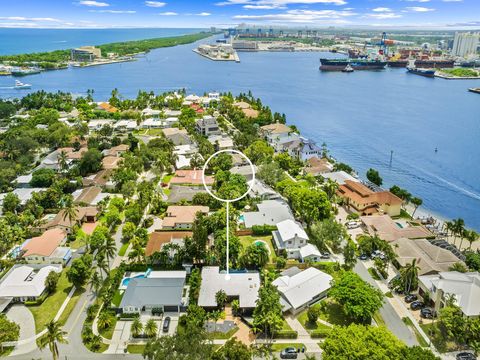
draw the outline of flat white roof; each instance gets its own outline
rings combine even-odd
[[[292,213],[287,203],[281,200],[265,200],[257,205],[259,211],[251,212],[243,212],[245,227],[250,228],[255,225],[275,225],[283,221],[288,219],[293,220],[294,218]]]
[[[289,304],[295,309],[299,308],[308,303],[317,296],[327,290],[331,287],[330,283],[333,277],[315,268],[311,267],[292,276],[285,275],[274,280],[272,284],[277,287],[278,290]]]
[[[218,267],[203,267],[201,276],[202,280],[198,301],[198,306],[209,307],[216,307],[217,303],[215,297],[216,293],[220,290],[224,290],[228,297],[239,297],[239,303],[241,308],[252,308],[256,306],[256,302],[258,298],[258,293],[260,286],[260,274],[257,272],[244,272],[240,273],[234,272],[230,272],[230,279],[226,281],[226,272],[220,272]]]
[[[45,280],[50,272],[53,271],[60,273],[62,269],[62,265],[50,265],[38,267],[30,265],[21,265],[19,266],[15,266],[5,275],[0,284],[0,297],[36,297],[41,295],[45,289]]]
[[[329,172],[321,174],[321,176],[327,179],[330,179],[337,182],[340,185],[344,185],[346,180],[350,180],[352,181],[359,182],[359,180],[344,171],[338,171],[336,172]]]

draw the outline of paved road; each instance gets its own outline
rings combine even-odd
[[[385,301],[383,306],[380,310],[380,313],[390,331],[401,340],[409,346],[418,345],[418,343],[415,337],[399,316],[395,310],[389,302]],[[374,279],[372,278],[364,264],[359,260],[355,266],[354,271],[364,280],[371,284],[377,288],[379,288]]]

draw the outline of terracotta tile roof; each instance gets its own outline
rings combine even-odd
[[[332,166],[330,162],[326,159],[324,158],[312,157],[307,160],[307,167],[305,168],[305,172],[310,174],[314,174],[314,175],[323,173],[331,171],[333,167]]]
[[[243,114],[244,113],[246,117],[253,118],[257,118],[259,115],[259,111],[254,109],[249,108],[247,109],[242,109]]]
[[[154,232],[150,234],[148,242],[145,251],[145,256],[149,256],[156,252],[159,252],[164,244],[168,243],[175,239],[183,239],[186,237],[191,237],[194,233],[187,231],[161,231],[159,232]]]
[[[240,102],[236,102],[233,104],[234,106],[239,108],[243,110],[244,109],[250,109],[251,107],[252,106],[248,103],[244,101],[238,101]]]
[[[76,151],[71,147],[66,147],[62,148],[59,148],[58,151],[58,156],[63,150],[66,154],[68,159],[71,160],[79,160],[82,156],[84,153],[88,151],[88,148],[86,147],[82,147],[80,150]]]
[[[203,184],[202,179],[202,170],[177,170],[175,173],[175,177],[172,178],[170,182],[172,184],[190,184],[201,185]],[[205,176],[205,181],[207,185],[211,185],[215,182],[212,176]]]
[[[105,156],[102,160],[102,164],[104,169],[116,169],[119,167],[120,161],[123,159],[120,157],[115,156],[107,155],[109,156]]]
[[[23,257],[34,255],[45,256],[49,256],[53,253],[66,237],[65,231],[61,229],[56,228],[45,231],[41,236],[33,238],[21,249],[25,251]]]
[[[368,231],[372,236],[376,234],[381,238],[389,242],[391,242],[403,238],[413,239],[428,238],[433,235],[428,229],[420,225],[416,226],[400,227],[387,215],[372,215],[360,217],[362,221],[366,226]]]
[[[97,216],[98,212],[97,207],[78,207],[77,212],[76,221],[71,222],[67,216],[64,220],[64,210],[61,210],[55,217],[52,221],[48,223],[42,227],[47,228],[63,227],[70,228],[74,226],[76,222],[83,221],[87,217],[93,217]]]
[[[200,212],[207,214],[209,210],[209,207],[203,206],[169,206],[166,212],[167,216],[163,220],[162,226],[167,227],[174,227],[179,224],[192,224],[195,219],[197,213]]]
[[[129,150],[129,145],[124,144],[120,144],[120,145],[110,148],[108,152],[108,155],[113,156],[118,156],[123,153]]]
[[[98,222],[92,222],[90,223],[84,223],[81,228],[83,232],[87,235],[91,235],[94,231],[98,225]]]
[[[403,202],[400,198],[388,191],[374,192],[360,182],[353,181],[349,180],[345,180],[345,184],[340,186],[338,190],[338,193],[340,196],[348,198],[363,208],[363,207],[387,204],[390,205],[399,205]]]
[[[102,102],[98,104],[98,108],[99,108],[108,112],[113,113],[118,111],[119,110],[115,107],[106,102]]]

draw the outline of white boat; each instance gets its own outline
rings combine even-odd
[[[349,73],[354,71],[353,67],[349,64],[341,71],[344,72]]]
[[[17,89],[30,89],[32,85],[31,84],[27,84],[20,82],[22,81],[17,80],[16,79],[14,88]]]

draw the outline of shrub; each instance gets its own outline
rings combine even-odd
[[[268,225],[256,225],[252,226],[252,231],[253,235],[261,236],[266,235],[270,235],[272,231],[276,230],[277,228],[276,226]]]
[[[298,337],[298,333],[296,331],[292,330],[280,330],[275,332],[274,332],[272,337],[275,339],[295,339]]]

